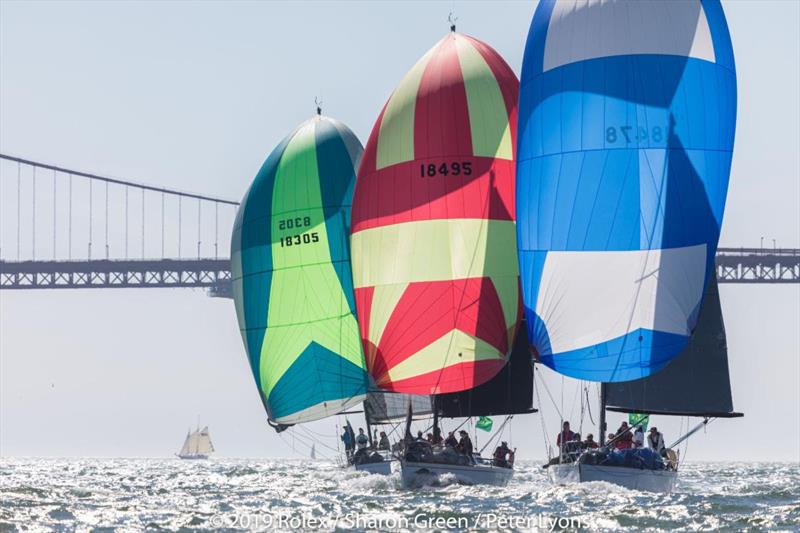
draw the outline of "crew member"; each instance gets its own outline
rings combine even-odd
[[[634,448],[642,448],[644,445],[644,433],[640,424],[635,428],[632,439],[632,443]]]
[[[359,428],[359,433],[356,437],[356,444],[359,450],[366,450],[369,441],[368,437],[365,433],[363,428]]]
[[[568,421],[564,421],[562,428],[562,432],[559,433],[557,437],[556,443],[560,450],[566,449],[566,444],[574,439],[574,433],[570,429],[570,424]]]
[[[474,462],[473,453],[473,445],[470,439],[468,433],[464,430],[459,431],[460,439],[458,445],[458,451],[469,458],[471,462]]]
[[[378,447],[381,450],[390,450],[390,443],[387,435],[384,431],[380,431],[380,438],[379,442]]]
[[[583,443],[583,448],[586,449],[594,449],[598,448],[598,444],[593,438],[593,434],[589,433],[591,434],[587,434],[586,440]]]
[[[615,443],[615,447],[618,449],[631,449],[633,442],[633,438],[628,426],[627,422],[623,421],[616,433],[618,437]]]
[[[347,427],[345,427],[341,436],[341,440],[343,441],[345,448],[346,454],[348,461],[352,461],[352,454],[355,444],[353,441],[351,434]]]
[[[665,446],[663,434],[659,432],[656,427],[651,427],[647,439],[649,448],[655,451],[661,455],[663,455],[665,451]]]
[[[446,446],[451,447],[454,449],[458,449],[458,440],[456,439],[453,431],[449,431],[447,439],[444,442]]]
[[[513,457],[513,452],[508,448],[507,442],[503,441],[500,446],[495,449],[493,456],[493,462],[495,466],[506,468],[510,468],[513,460],[509,461],[509,456]]]

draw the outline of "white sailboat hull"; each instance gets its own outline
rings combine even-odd
[[[552,465],[547,470],[551,482],[561,485],[575,483],[595,481],[604,481],[635,490],[651,492],[668,493],[673,490],[677,479],[677,472],[665,470],[649,470],[627,467],[590,465],[573,463]]]
[[[391,468],[392,461],[384,461],[380,462],[370,463],[365,463],[351,466],[357,471],[362,472],[366,472],[371,474],[386,475],[391,475],[392,471],[392,466]]]
[[[177,455],[180,459],[187,460],[203,460],[208,459],[209,455],[199,454],[179,454]]]
[[[412,488],[428,483],[435,483],[440,476],[454,476],[458,483],[468,485],[490,485],[503,486],[507,485],[513,475],[513,469],[493,466],[485,464],[469,465],[458,465],[412,462],[400,460],[402,482],[405,487]]]

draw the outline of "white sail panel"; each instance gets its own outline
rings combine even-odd
[[[542,286],[558,287],[560,291],[543,291],[539,293],[535,312],[547,323],[551,351],[558,353],[568,352],[587,346],[609,341],[639,329],[652,330],[689,336],[690,331],[687,319],[699,305],[703,292],[704,272],[706,261],[706,245],[702,244],[688,247],[660,250],[615,251],[591,252],[558,251],[547,253],[542,274]]]
[[[203,430],[196,434],[196,446],[195,453],[205,455],[207,455],[214,451],[213,445],[210,438],[210,434],[208,429],[206,426]]]
[[[179,453],[179,455],[186,455],[190,453],[190,445],[192,437],[192,432],[188,432],[182,447]]]
[[[546,38],[544,58],[544,71],[550,70],[566,64],[597,58],[641,54],[657,54],[690,57],[715,62],[715,57],[712,36],[703,6],[699,1],[657,2],[636,2],[628,1],[606,2],[577,0],[572,2],[560,0],[554,6]]]

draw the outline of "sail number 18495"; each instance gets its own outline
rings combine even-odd
[[[420,164],[420,177],[425,177],[446,176],[451,175],[455,176],[462,175],[468,176],[472,174],[472,162],[468,161],[462,161],[460,162],[445,162],[438,164],[434,163]]]

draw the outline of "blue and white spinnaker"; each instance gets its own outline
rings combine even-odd
[[[608,382],[638,379],[660,370],[686,346],[698,316],[706,284],[712,274],[728,184],[736,119],[736,78],[732,46],[723,10],[718,0],[663,2],[542,0],[535,13],[524,54],[520,99],[517,183],[517,223],[520,269],[529,335],[541,361],[558,372],[580,379]]]

